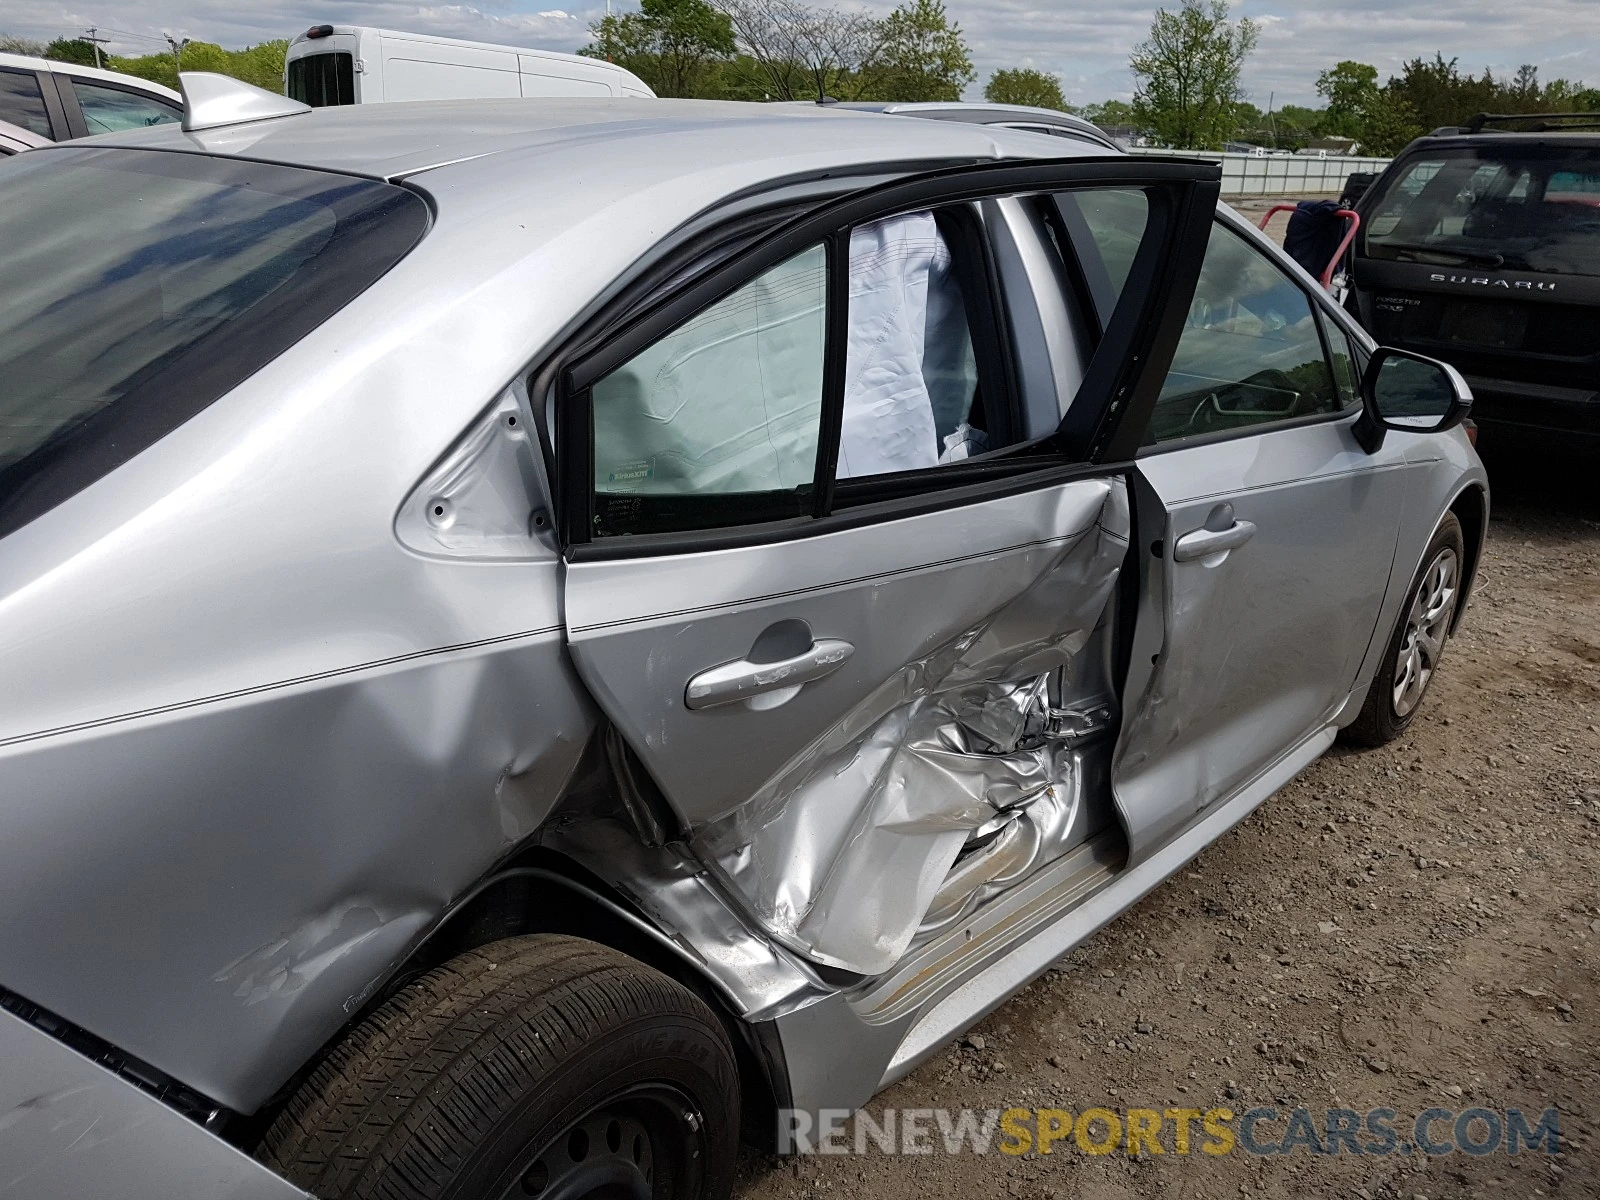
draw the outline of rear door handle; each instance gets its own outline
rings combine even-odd
[[[760,701],[766,697],[781,704],[782,700],[770,694],[780,692],[795,693],[804,684],[821,679],[841,667],[854,653],[853,644],[842,640],[824,638],[815,640],[807,650],[790,658],[760,663],[742,659],[709,669],[692,677],[686,686],[685,705],[692,711],[742,701],[753,701],[751,708],[776,707]]]
[[[1174,544],[1174,560],[1180,562],[1192,561],[1234,549],[1245,544],[1256,532],[1255,524],[1242,520],[1235,520],[1232,524],[1220,529],[1202,528],[1179,537]]]

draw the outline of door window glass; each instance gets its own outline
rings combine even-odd
[[[1149,217],[1149,199],[1142,190],[1101,188],[1063,193],[1055,200],[1074,248],[1102,329],[1108,325],[1146,231]]]
[[[1261,252],[1219,222],[1213,224],[1196,291],[1172,364],[1156,405],[1147,441],[1163,442],[1335,411],[1342,407],[1308,295]]]
[[[37,78],[34,72],[0,69],[0,119],[45,137],[54,137]]]
[[[820,244],[774,266],[617,367],[591,386],[598,533],[644,532],[648,528],[696,527],[705,523],[671,506],[651,505],[658,519],[646,521],[642,498],[720,497],[727,501],[714,525],[797,515],[814,479],[822,400],[827,282],[827,254]]]
[[[73,85],[90,135],[178,122],[181,118],[180,109],[168,103],[121,89],[97,85],[74,79]]]
[[[1348,334],[1319,306],[1316,311],[1328,348],[1335,383],[1341,407],[1349,407],[1360,402],[1360,374],[1351,340]]]
[[[840,479],[925,468],[965,458],[989,449],[989,434],[979,398],[976,361],[964,303],[952,255],[932,213],[917,211],[853,229],[850,247],[850,310],[845,389],[837,474]]]

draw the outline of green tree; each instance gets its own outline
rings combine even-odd
[[[46,48],[44,57],[53,60],[88,66],[98,66],[94,44],[82,39],[56,38]]]
[[[1273,114],[1271,123],[1277,147],[1295,150],[1301,149],[1314,139],[1327,135],[1333,132],[1326,127],[1326,111],[1295,105],[1284,105]]]
[[[1030,68],[996,70],[985,87],[985,99],[992,103],[1021,105],[1052,109],[1067,112],[1073,111],[1065,102],[1058,76]]]
[[[1096,125],[1136,125],[1133,107],[1129,102],[1114,99],[1083,107],[1079,114]]]
[[[861,99],[902,102],[959,100],[964,87],[977,77],[960,26],[949,19],[942,0],[910,0],[876,23],[873,51],[863,70],[863,85],[857,93]]]
[[[1271,144],[1272,136],[1271,123],[1266,113],[1250,102],[1241,99],[1233,107],[1233,125],[1228,134],[1228,139],[1241,140],[1264,146]]]
[[[1358,139],[1360,152],[1367,155],[1392,156],[1424,131],[1404,94],[1389,86],[1376,91],[1362,117]]]
[[[1419,117],[1405,89],[1394,79],[1379,87],[1377,69],[1371,65],[1345,60],[1318,76],[1316,91],[1328,100],[1319,134],[1355,138],[1362,153],[1381,156],[1394,154],[1422,131]],[[1438,91],[1440,75],[1433,64],[1424,64],[1420,59],[1410,66],[1430,78],[1419,86]],[[1447,81],[1455,73],[1454,62],[1446,66],[1442,77]]]
[[[642,0],[640,12],[606,16],[589,27],[594,41],[578,53],[614,62],[638,75],[660,95],[668,97],[705,97],[719,95],[722,66],[735,52],[733,25],[728,15],[703,0]]]
[[[289,42],[280,38],[233,52],[213,43],[192,42],[183,50],[182,67],[184,71],[210,71],[231,76],[273,92],[282,93],[284,62]],[[176,88],[178,84],[176,66],[171,52],[160,52],[155,54],[130,57],[111,56],[106,64],[110,69]]]
[[[1217,148],[1234,132],[1236,107],[1242,98],[1240,76],[1244,62],[1257,45],[1257,25],[1246,17],[1232,23],[1228,0],[1184,0],[1178,11],[1158,10],[1148,39],[1135,48],[1129,65],[1138,82],[1133,105],[1136,121],[1159,141],[1177,148]]]
[[[1389,80],[1385,89],[1400,104],[1412,114],[1418,133],[1437,127],[1461,124],[1476,112],[1499,110],[1504,89],[1487,69],[1481,79],[1460,73],[1457,59],[1445,60],[1437,53],[1431,62],[1419,57],[1404,64],[1400,75]]]
[[[1316,82],[1316,91],[1328,101],[1323,131],[1329,135],[1361,139],[1364,125],[1379,92],[1377,67],[1345,59],[1320,75]]]

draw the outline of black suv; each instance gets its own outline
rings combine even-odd
[[[1486,445],[1534,437],[1549,445],[1600,456],[1600,113],[1511,117],[1479,115],[1462,128],[1445,128],[1412,142],[1364,192],[1357,206],[1363,223],[1355,246],[1349,307],[1381,344],[1403,347],[1450,361],[1467,377],[1476,397],[1472,416],[1483,426]]]

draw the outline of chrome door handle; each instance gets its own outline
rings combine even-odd
[[[1255,524],[1242,520],[1235,520],[1231,525],[1219,530],[1201,528],[1179,537],[1174,544],[1173,559],[1179,562],[1191,561],[1236,548],[1246,543],[1256,532]]]
[[[854,653],[853,645],[843,640],[823,638],[814,641],[808,650],[789,658],[759,663],[743,659],[709,669],[691,678],[686,687],[685,704],[691,711],[757,698],[778,691],[796,691],[804,684],[823,678],[843,665]]]

